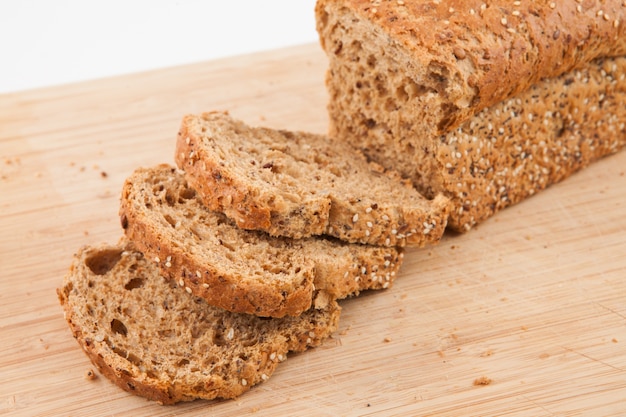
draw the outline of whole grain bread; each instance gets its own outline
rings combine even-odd
[[[317,27],[322,45],[331,59],[329,78],[332,113],[344,111],[359,125],[383,124],[379,113],[383,111],[394,113],[389,119],[403,118],[408,124],[416,120],[423,124],[421,130],[431,135],[445,133],[481,110],[526,90],[541,79],[558,76],[596,58],[626,55],[626,6],[622,0],[590,1],[571,0],[514,2],[507,0],[484,1],[474,0],[445,1],[415,0],[399,2],[394,0],[318,0],[316,6]],[[362,105],[359,112],[349,111],[356,101]]]
[[[240,228],[265,231],[272,235],[299,238],[325,234],[350,242],[389,246],[421,246],[439,241],[445,229],[448,208],[447,199],[441,196],[434,196],[432,201],[425,199],[406,181],[390,170],[384,172],[378,164],[368,163],[364,156],[345,142],[331,140],[328,136],[250,126],[222,112],[211,112],[198,115],[187,115],[183,119],[178,136],[175,157],[178,167],[185,171],[185,177],[207,206],[232,218]]]
[[[234,398],[270,377],[279,363],[285,360],[289,351],[301,351],[320,344],[336,330],[341,308],[333,301],[322,309],[310,309],[299,316],[276,319],[263,319],[252,315],[232,313],[209,305],[203,299],[192,296],[161,276],[155,263],[145,257],[126,241],[115,245],[85,246],[76,253],[70,269],[57,293],[73,335],[99,371],[126,391],[166,404],[197,399]]]
[[[138,168],[126,181],[123,187],[120,208],[121,221],[127,237],[144,253],[161,268],[162,273],[187,291],[205,299],[211,304],[230,311],[276,317],[301,314],[313,305],[321,308],[333,300],[355,295],[364,290],[390,288],[404,258],[401,248],[352,244],[334,239],[313,237],[304,239],[272,237],[265,233],[240,229],[224,215],[207,208],[194,190],[188,185],[180,171],[168,165],[161,165],[151,168]]]
[[[478,4],[458,1],[451,12],[448,5],[419,2],[379,2],[378,6],[364,2],[319,0],[317,7],[318,31],[330,61],[327,79],[329,94],[330,136],[349,142],[377,163],[397,171],[427,197],[444,194],[452,201],[448,227],[463,232],[502,209],[533,195],[602,157],[617,151],[626,145],[626,79],[626,60],[620,56],[591,59],[596,56],[624,54],[625,36],[622,23],[626,8],[622,2],[609,1],[604,3],[566,1],[553,3],[525,2],[520,5],[492,3],[483,11]],[[462,107],[450,99],[456,84],[470,89],[459,94],[469,103]],[[435,44],[435,38],[445,33],[446,21],[435,22],[436,18],[449,19],[450,35]],[[507,10],[506,25],[493,19]],[[428,22],[429,30],[420,30],[419,23]],[[487,22],[486,27],[478,26],[477,18]]]

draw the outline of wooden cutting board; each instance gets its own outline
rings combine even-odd
[[[332,339],[317,349],[288,357],[271,379],[232,401],[201,401],[165,407],[122,391],[102,377],[90,381],[85,376],[91,364],[71,336],[55,294],[75,250],[83,244],[117,241],[121,234],[117,212],[122,181],[137,167],[173,161],[174,139],[183,114],[223,109],[251,124],[324,133],[327,127],[325,82],[326,59],[317,44],[115,78],[0,96],[0,415],[125,415],[142,416],[187,415],[296,415],[335,416],[387,415],[488,416],[595,416],[626,415],[626,152],[611,156],[517,206],[509,208],[465,235],[447,235],[437,247],[409,250],[395,287],[344,302],[340,328]]]

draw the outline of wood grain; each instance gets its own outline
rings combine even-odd
[[[90,381],[84,376],[92,366],[71,336],[55,294],[75,250],[83,244],[115,241],[122,235],[117,213],[121,182],[137,167],[173,161],[174,139],[183,114],[223,109],[251,124],[324,133],[327,127],[326,96],[323,84],[326,60],[316,44],[265,53],[96,81],[0,96],[0,266],[0,415],[128,415],[141,416],[188,415],[301,415],[332,416],[383,415],[614,416],[626,414],[626,152],[611,156],[517,206],[509,208],[465,235],[448,235],[435,247],[408,251],[402,273],[394,288],[346,301],[339,332],[322,347],[290,357],[267,382],[234,401],[198,401],[167,408],[127,394],[101,377]]]

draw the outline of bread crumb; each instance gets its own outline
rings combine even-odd
[[[8,165],[20,165],[21,163],[21,158],[16,156],[12,158],[10,157],[5,157],[5,164]]]
[[[485,376],[480,376],[482,377],[477,378],[473,381],[473,385],[476,386],[483,386],[490,385],[492,382],[493,381],[489,378]]]
[[[612,341],[614,343],[618,343],[618,340],[615,338],[613,338]]]
[[[386,336],[383,340],[384,343],[389,343],[391,342],[391,338],[387,337]]]
[[[94,369],[88,369],[85,374],[85,378],[88,380],[93,380],[97,379],[97,374],[92,370]]]
[[[493,353],[492,349],[487,349],[487,350],[481,353],[480,356],[483,357],[488,357],[493,355]]]
[[[107,172],[103,171],[102,170],[100,174],[102,178],[107,178],[108,176]]]
[[[40,342],[43,346],[44,350],[48,350],[49,349],[49,345],[42,339],[44,338],[40,338],[39,340]]]

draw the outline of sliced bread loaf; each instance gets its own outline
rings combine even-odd
[[[299,316],[276,319],[264,319],[252,315],[232,313],[210,305],[200,298],[192,296],[163,277],[153,261],[147,259],[129,243],[120,244],[81,248],[75,256],[70,269],[57,293],[73,335],[99,371],[126,391],[166,404],[196,399],[233,398],[268,379],[289,351],[302,351],[311,346],[319,345],[336,330],[341,308],[333,301],[322,309],[309,309]]]
[[[427,197],[443,194],[450,199],[452,208],[448,220],[450,229],[465,231],[502,209],[533,195],[603,156],[616,152],[626,145],[626,61],[623,57],[590,59],[596,56],[626,54],[624,26],[626,11],[622,1],[592,2],[543,2],[491,2],[483,8],[480,3],[462,2],[451,8],[444,2],[381,2],[377,5],[357,0],[319,0],[317,8],[318,30],[329,60],[327,83],[329,94],[330,135],[349,142],[379,164],[397,171]]]
[[[185,177],[207,206],[232,218],[240,228],[265,231],[272,235],[299,238],[323,234],[333,236],[345,241],[388,246],[418,246],[438,242],[445,229],[447,214],[447,199],[437,195],[430,201],[421,196],[410,184],[391,171],[384,172],[379,165],[367,162],[366,158],[347,143],[316,134],[252,127],[221,112],[184,116],[177,140],[176,162],[185,172]]]
[[[277,317],[300,314],[313,305],[320,308],[335,300],[356,294],[363,290],[386,288],[391,285],[402,261],[402,250],[394,247],[379,247],[347,243],[334,239],[319,238],[295,239],[272,237],[262,232],[242,230],[224,215],[208,209],[177,169],[167,165],[162,165],[152,168],[139,168],[125,182],[122,193],[120,209],[121,222],[128,238],[134,242],[140,250],[161,268],[162,273],[176,282],[188,292],[206,299],[208,303],[230,311]]]

